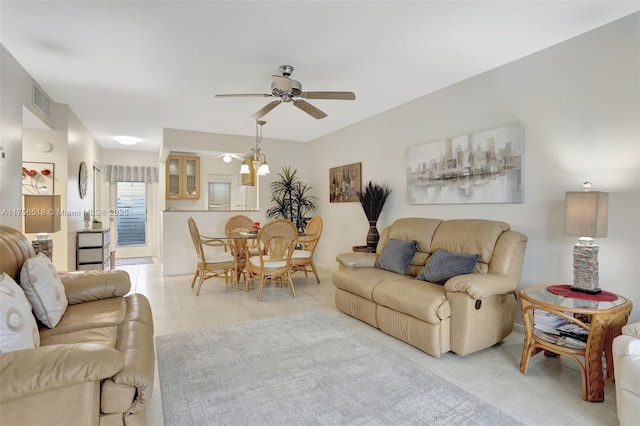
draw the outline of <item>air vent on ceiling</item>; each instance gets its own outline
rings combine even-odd
[[[33,84],[33,97],[32,102],[34,106],[35,106],[48,116],[50,116],[50,108],[51,100],[34,81]]]

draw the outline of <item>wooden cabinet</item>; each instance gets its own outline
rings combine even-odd
[[[166,199],[200,199],[200,158],[196,156],[174,155],[173,154],[168,156],[166,164]]]
[[[103,230],[87,230],[78,232],[76,242],[76,270],[101,270],[108,269],[109,265],[110,243],[110,232],[108,228]]]

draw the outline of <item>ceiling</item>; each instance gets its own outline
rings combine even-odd
[[[236,98],[214,99],[214,93],[270,93],[271,77],[283,63],[296,67],[292,77],[301,82],[305,91],[355,91],[357,100],[309,100],[329,116],[318,121],[290,104],[282,105],[265,116],[264,137],[307,142],[437,90],[535,52],[640,10],[640,1],[298,1],[196,1],[100,1],[40,2],[0,1],[0,41],[55,102],[68,104],[103,148],[126,148],[116,142],[121,135],[139,139],[133,149],[158,151],[164,128],[242,135],[255,135],[255,123],[251,116],[272,98]]]

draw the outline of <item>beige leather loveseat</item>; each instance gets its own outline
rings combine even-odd
[[[618,419],[621,426],[628,426],[637,425],[640,417],[640,322],[624,325],[621,334],[614,339],[612,348],[614,368],[617,410]]]
[[[114,270],[60,274],[68,301],[68,305],[59,323],[51,329],[39,324],[40,346],[34,349],[17,350],[0,354],[0,425],[146,425],[146,411],[153,390],[155,358],[151,309],[146,297],[140,294],[130,294],[130,280],[126,271]],[[19,283],[21,267],[26,259],[35,255],[31,244],[18,230],[0,225],[0,276],[4,272]]]
[[[524,234],[510,230],[508,223],[476,219],[443,221],[438,219],[416,218],[404,218],[396,221],[382,233],[375,253],[346,253],[338,255],[339,269],[333,276],[333,282],[336,287],[335,302],[338,309],[414,346],[435,357],[450,351],[464,355],[483,349],[501,341],[512,332],[516,302],[515,292],[519,286],[527,238]],[[439,248],[441,252],[476,255],[477,261],[471,273],[451,277],[441,284],[415,279]],[[417,252],[412,256],[404,275],[375,267],[376,262],[384,252],[385,246],[393,240],[417,241]]]

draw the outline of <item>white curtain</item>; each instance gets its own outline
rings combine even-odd
[[[105,180],[112,184],[119,182],[133,182],[158,183],[158,167],[132,166],[106,165]]]

